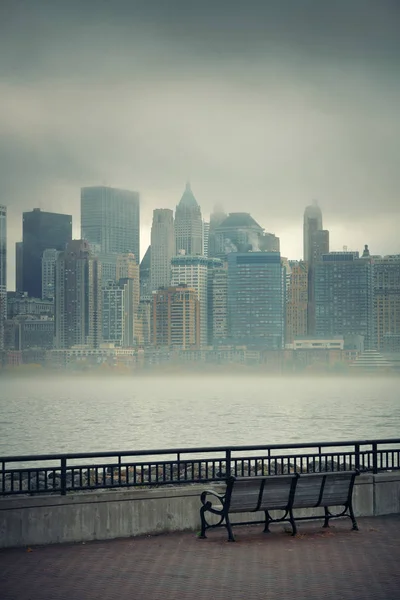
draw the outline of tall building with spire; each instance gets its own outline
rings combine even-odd
[[[196,256],[203,255],[203,224],[201,210],[199,205],[192,192],[190,184],[187,182],[185,191],[179,203],[176,208],[175,219],[175,227],[176,255],[183,254],[191,256]]]
[[[171,278],[171,260],[175,253],[175,240],[173,211],[169,209],[155,209],[153,212],[153,219],[151,231],[151,255],[150,259],[151,265],[150,270],[151,284],[152,292],[162,287],[169,287]]]

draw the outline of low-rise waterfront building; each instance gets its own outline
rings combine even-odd
[[[54,316],[54,299],[49,299],[33,298],[28,296],[26,293],[9,292],[7,296],[7,314],[8,320],[18,316],[29,315],[39,317],[45,316],[52,317]]]

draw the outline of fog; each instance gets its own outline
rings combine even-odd
[[[306,204],[317,197],[324,213],[324,226],[331,230],[331,247],[359,249],[367,242],[373,254],[398,252],[400,123],[397,112],[400,100],[400,75],[399,4],[390,0],[340,0],[327,4],[316,0],[256,1],[150,2],[132,0],[69,2],[39,0],[29,3],[16,0],[4,0],[0,11],[0,201],[9,208],[9,288],[14,287],[14,243],[21,238],[21,212],[35,207],[74,214],[74,235],[79,237],[79,187],[103,183],[141,191],[142,255],[147,248],[152,209],[177,205],[188,177],[206,218],[217,201],[228,211],[248,210],[264,227],[280,237],[283,256],[301,258],[302,213]]]

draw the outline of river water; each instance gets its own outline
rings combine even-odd
[[[400,378],[321,378],[275,378],[259,376],[197,376],[169,376],[109,377],[87,377],[0,379],[0,456],[43,453],[108,451],[202,446],[267,444],[400,437]]]

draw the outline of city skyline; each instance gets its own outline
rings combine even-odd
[[[257,222],[280,237],[282,255],[300,259],[302,243],[300,227],[304,207],[315,198],[320,202],[335,250],[346,246],[359,250],[367,242],[374,254],[396,253],[400,179],[397,161],[399,153],[400,123],[397,117],[400,94],[398,5],[390,0],[339,0],[328,5],[315,0],[288,0],[284,3],[251,0],[244,6],[227,1],[194,3],[173,3],[166,13],[165,2],[140,3],[117,0],[114,4],[70,1],[67,9],[59,2],[36,1],[21,8],[19,3],[7,3],[0,22],[1,90],[0,125],[0,203],[8,205],[10,279],[13,283],[14,243],[20,240],[20,214],[35,207],[74,215],[74,238],[79,237],[79,188],[102,184],[140,191],[142,200],[142,255],[147,245],[153,208],[174,208],[181,195],[184,182],[189,177],[204,217],[220,202],[231,212],[249,211]]]
[[[312,204],[316,204],[323,210],[325,224],[330,236],[330,246],[332,251],[341,251],[345,249],[352,251],[361,251],[365,244],[369,246],[373,254],[382,256],[396,254],[400,251],[397,239],[393,244],[388,240],[377,247],[374,243],[374,234],[367,239],[362,232],[352,236],[351,229],[335,228],[331,226],[327,219],[324,204],[310,197],[301,208],[301,212],[297,226],[293,225],[292,233],[284,236],[277,230],[269,229],[281,240],[281,255],[291,260],[302,260],[304,252],[304,210]],[[20,216],[21,223],[20,227],[21,233],[17,240],[11,236],[9,221],[10,208],[6,205],[8,215],[7,240],[7,289],[12,292],[15,288],[16,268],[16,249],[15,244],[22,240],[22,212]],[[142,195],[140,191],[128,190],[135,194],[139,193],[141,198],[140,215],[140,260],[142,260],[151,241],[151,234],[152,218],[143,225],[142,220]],[[82,228],[79,208],[78,213],[72,215],[72,239],[84,239],[81,234]],[[228,206],[218,203],[207,213],[203,213],[201,201],[198,202],[202,213],[203,220],[208,222],[215,208],[224,210],[228,216],[230,212],[243,212],[241,211],[230,211]],[[174,214],[184,189],[184,183],[182,183],[181,191],[176,200],[172,202],[172,207],[160,206],[152,210],[171,210]],[[290,248],[294,248],[294,254],[284,250]],[[44,212],[54,212],[43,208],[39,209]],[[25,212],[33,212],[33,205]],[[260,224],[267,232],[268,228],[261,222]],[[79,199],[81,196],[81,188],[78,192]],[[114,186],[110,189],[122,189]],[[348,232],[349,238],[343,237]],[[342,245],[340,239],[346,240]],[[375,227],[375,242],[377,232]],[[105,186],[93,186],[100,188]],[[256,221],[255,215],[251,212]],[[356,240],[360,240],[359,245]]]

